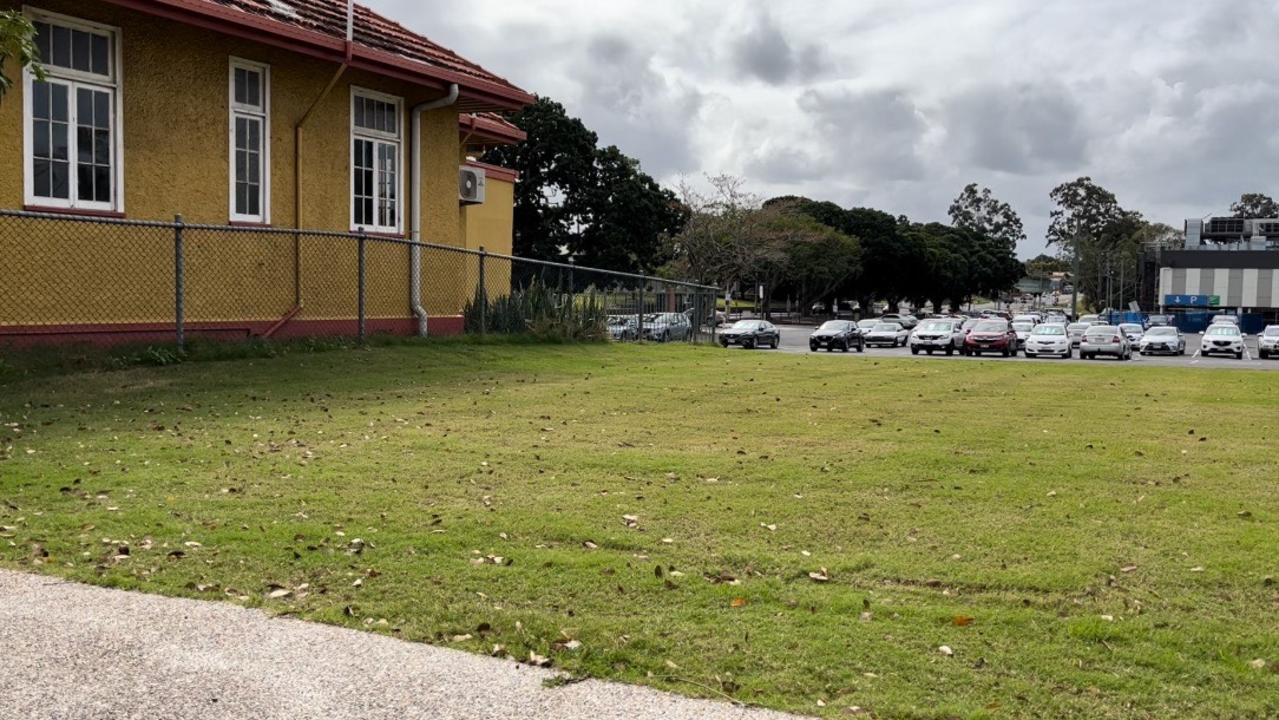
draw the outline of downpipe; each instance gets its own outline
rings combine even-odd
[[[428,336],[428,317],[422,302],[421,281],[422,277],[421,256],[422,202],[422,158],[421,119],[424,112],[451,106],[458,100],[459,86],[454,82],[449,88],[448,94],[443,98],[414,106],[411,111],[411,128],[413,147],[413,157],[410,168],[412,213],[411,218],[411,256],[410,299],[412,311],[417,321],[419,337]]]

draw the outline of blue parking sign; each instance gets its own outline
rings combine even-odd
[[[1220,295],[1165,295],[1163,305],[1173,307],[1198,307],[1202,308],[1217,307],[1221,305]]]

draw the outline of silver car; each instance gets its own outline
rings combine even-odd
[[[687,316],[682,313],[657,313],[644,316],[643,339],[661,342],[668,342],[674,340],[687,340],[691,333],[691,326]]]
[[[1036,323],[1029,320],[1014,320],[1011,325],[1017,337],[1018,347],[1020,349],[1025,347],[1026,343],[1035,327]]]
[[[1117,326],[1103,325],[1098,325],[1087,328],[1080,345],[1080,357],[1085,360],[1094,359],[1101,355],[1107,355],[1112,356],[1119,360],[1131,360],[1133,355],[1132,347],[1124,333]]]
[[[929,354],[939,351],[952,355],[962,347],[964,335],[961,321],[950,319],[932,319],[921,322],[910,336],[909,343],[912,354],[918,354],[923,351]]]
[[[1167,326],[1151,327],[1142,336],[1138,346],[1138,351],[1142,356],[1158,354],[1184,355],[1186,350],[1186,340],[1178,328]]]
[[[1259,357],[1262,359],[1268,359],[1275,355],[1279,355],[1279,325],[1271,325],[1266,327],[1262,333],[1258,335],[1258,345]]]
[[[1144,329],[1142,325],[1135,323],[1122,323],[1117,326],[1125,335],[1132,346],[1138,347],[1144,333]]]
[[[1086,331],[1092,324],[1085,322],[1078,322],[1067,325],[1066,329],[1071,342],[1072,347],[1079,347]]]
[[[909,333],[899,322],[878,322],[871,330],[864,332],[866,346],[905,347],[908,341]]]

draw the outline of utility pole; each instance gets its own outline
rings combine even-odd
[[[1078,300],[1080,271],[1081,267],[1080,258],[1079,236],[1077,232],[1074,237],[1073,248],[1072,287],[1071,313],[1072,317],[1072,321],[1077,321],[1079,316],[1078,311]]]

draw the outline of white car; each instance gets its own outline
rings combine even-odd
[[[1033,325],[1039,324],[1043,321],[1040,315],[1032,313],[1030,314],[1020,314],[1013,317],[1013,323],[1023,322],[1027,322]]]
[[[1068,359],[1073,356],[1073,342],[1067,331],[1066,325],[1058,323],[1046,323],[1037,326],[1032,330],[1024,346],[1025,357],[1059,356]]]
[[[954,319],[931,319],[924,321],[917,326],[910,336],[909,343],[912,354],[919,354],[920,350],[932,355],[936,351],[941,351],[951,356],[962,347],[965,334],[962,330],[962,322]]]
[[[1279,325],[1269,325],[1258,337],[1258,348],[1260,359],[1268,359],[1274,355],[1279,355]]]
[[[1067,333],[1073,347],[1079,347],[1086,331],[1091,325],[1086,322],[1077,322],[1066,325]]]
[[[1145,331],[1142,325],[1135,323],[1121,323],[1118,327],[1125,335],[1131,345],[1135,346],[1139,346]]]
[[[1186,350],[1186,340],[1178,328],[1169,326],[1157,326],[1149,329],[1142,336],[1138,346],[1139,353],[1144,356],[1155,354],[1163,354],[1184,355]]]
[[[1023,349],[1026,345],[1026,342],[1029,338],[1036,325],[1034,322],[1026,320],[1014,320],[1011,325],[1017,337],[1018,347]]]
[[[877,322],[872,329],[864,333],[866,346],[904,347],[908,343],[909,333],[899,322]]]
[[[1233,355],[1237,359],[1242,359],[1245,351],[1244,338],[1238,326],[1233,323],[1227,322],[1211,325],[1205,332],[1202,339],[1200,353],[1204,356],[1219,354]]]

